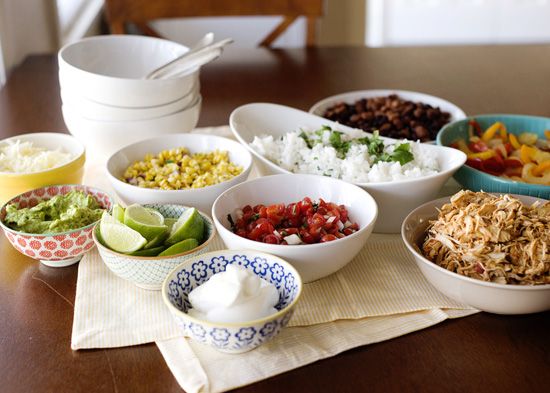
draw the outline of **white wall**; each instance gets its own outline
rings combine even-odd
[[[6,70],[22,61],[28,54],[35,53],[50,53],[56,51],[57,47],[57,28],[55,8],[55,0],[0,0],[0,34],[2,54],[4,65]]]
[[[493,44],[550,42],[550,0],[367,0],[367,29],[365,41],[368,46],[431,45],[460,44]]]

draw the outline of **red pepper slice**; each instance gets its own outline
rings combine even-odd
[[[473,128],[477,136],[481,137],[483,133],[483,132],[480,125],[475,119],[471,119],[469,122],[469,126],[470,124]]]
[[[486,160],[482,161],[482,171],[483,171],[490,174],[495,176],[499,176],[503,174],[505,170],[504,161],[502,157],[497,156],[490,158]]]
[[[483,170],[482,166],[482,162],[483,160],[479,158],[474,158],[472,159],[467,159],[466,164],[467,165],[471,167],[479,170]]]

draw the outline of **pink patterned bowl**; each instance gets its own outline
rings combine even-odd
[[[94,245],[92,233],[95,222],[84,227],[77,229],[55,234],[33,234],[16,231],[8,227],[3,223],[6,213],[6,205],[13,203],[18,204],[21,208],[34,206],[59,194],[63,195],[75,190],[82,191],[95,197],[101,207],[109,211],[114,203],[111,198],[105,191],[84,185],[55,185],[40,188],[23,193],[9,200],[0,210],[0,225],[9,241],[18,251],[25,255],[38,260],[45,265],[53,267],[63,267],[77,263],[81,258],[83,254],[90,250]]]

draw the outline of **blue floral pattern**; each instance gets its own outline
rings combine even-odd
[[[214,274],[217,273],[224,271],[229,261],[228,261],[222,256],[218,257],[212,258],[209,268],[213,271]]]
[[[233,259],[231,261],[232,264],[236,264],[240,266],[246,267],[249,266],[250,262],[246,257],[245,255],[234,255]]]
[[[255,257],[251,264],[255,273],[258,275],[266,276],[265,275],[269,266],[266,259],[264,258],[259,257]]]
[[[193,264],[192,270],[191,274],[192,274],[196,281],[200,282],[204,280],[207,276],[207,272],[208,266],[205,262],[201,261],[197,261],[199,262]]]
[[[189,321],[187,316],[174,312],[174,316],[180,326],[184,327],[186,334],[196,341],[211,345],[220,350],[227,352],[242,352],[250,350],[277,335],[288,322],[294,310],[287,307],[294,301],[300,290],[301,280],[290,270],[280,263],[277,259],[266,256],[257,256],[253,252],[241,251],[236,252],[225,250],[202,255],[193,262],[182,266],[170,274],[167,289],[169,302],[185,314],[190,307],[188,299],[189,292],[209,279],[212,275],[225,270],[228,264],[236,264],[252,271],[257,275],[275,285],[279,292],[279,301],[276,306],[277,310],[287,310],[279,314],[275,314],[270,318],[260,322],[241,326],[229,327],[223,324],[210,323],[205,325],[196,320]]]

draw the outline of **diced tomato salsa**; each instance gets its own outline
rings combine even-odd
[[[285,205],[284,203],[265,206],[261,204],[253,206],[246,205],[236,213],[236,220],[229,214],[228,218],[233,232],[240,236],[256,241],[273,244],[311,244],[332,241],[352,234],[359,230],[358,224],[350,221],[346,207],[325,201],[321,199],[317,202],[312,201],[309,197],[305,197],[302,201]]]

